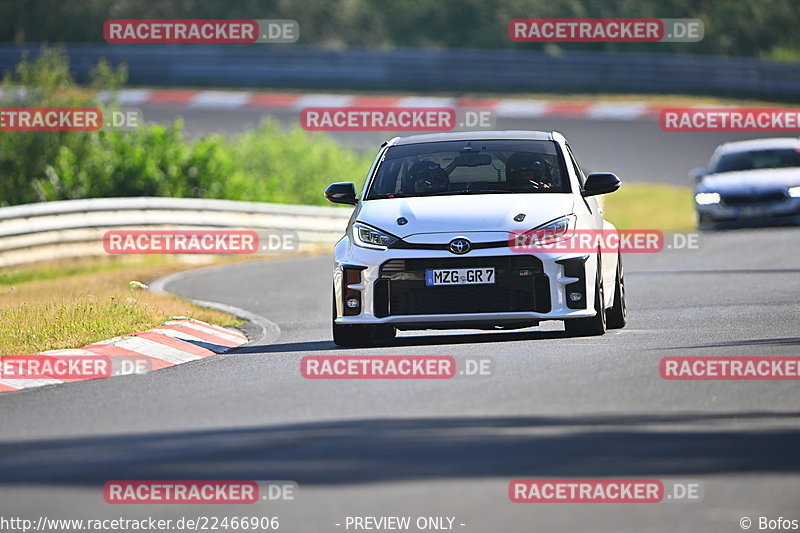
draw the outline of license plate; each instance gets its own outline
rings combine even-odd
[[[426,286],[450,285],[495,284],[495,268],[463,268],[461,269],[436,269],[426,270]]]
[[[739,213],[740,218],[753,218],[768,217],[772,215],[772,209],[768,207],[756,206],[748,206],[740,208]]]

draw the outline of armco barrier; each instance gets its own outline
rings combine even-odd
[[[39,203],[0,208],[0,267],[9,266],[43,260],[105,254],[102,242],[103,235],[108,229],[203,228],[235,228],[261,230],[284,230],[296,232],[299,238],[301,250],[334,243],[343,233],[352,210],[346,208],[302,206],[206,199],[137,197],[133,198],[101,198]]]
[[[800,69],[797,63],[781,63],[745,58],[647,53],[566,52],[555,54],[526,49],[480,50],[458,49],[430,50],[419,49],[371,50],[356,48],[328,50],[294,45],[174,45],[72,44],[67,47],[72,69],[80,80],[85,80],[90,69],[103,57],[114,64],[127,63],[130,84],[174,87],[189,86],[259,88],[288,88],[430,92],[439,91],[452,93],[474,91],[507,92],[601,92],[678,93],[723,95],[728,94],[786,98],[800,96]],[[35,57],[38,46],[19,47],[0,44],[0,71],[13,67],[26,49]]]

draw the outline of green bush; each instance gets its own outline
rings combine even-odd
[[[223,194],[225,198],[237,200],[257,200],[283,203],[320,204],[327,203],[321,193],[329,183],[336,181],[353,181],[360,185],[363,181],[371,163],[371,157],[360,155],[343,149],[331,139],[321,134],[311,134],[298,127],[284,133],[275,121],[267,121],[255,130],[245,133],[229,142],[228,146],[236,171],[225,183]]]
[[[289,203],[323,204],[322,190],[329,181],[344,180],[362,181],[372,160],[344,149],[324,135],[309,133],[299,128],[284,133],[275,121],[267,121],[257,129],[230,139],[215,135],[188,142],[182,131],[182,123],[178,121],[170,126],[146,124],[132,131],[104,130],[93,132],[22,132],[0,131],[0,205],[96,197],[152,196],[218,198],[238,200]],[[3,82],[3,106],[97,106],[92,93],[78,90],[69,74],[68,61],[60,49],[45,49],[35,61],[24,60]],[[92,84],[94,89],[115,90],[124,83],[125,70],[114,70],[101,62],[94,71]]]
[[[0,205],[26,203],[44,200],[38,188],[47,174],[48,168],[65,147],[75,154],[86,153],[95,135],[79,132],[17,132],[0,130]],[[35,61],[28,61],[26,56],[12,72],[6,73],[2,81],[1,107],[95,106],[95,102],[89,92],[77,90],[69,73],[69,63],[63,51],[58,48],[44,48]],[[93,71],[92,84],[112,90],[121,86],[125,78],[124,69],[111,70],[106,63],[102,63]]]

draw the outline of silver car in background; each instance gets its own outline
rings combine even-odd
[[[800,138],[771,138],[727,143],[718,147],[711,158],[708,169],[694,169],[691,174],[696,179],[695,194],[695,204],[699,229],[710,229],[732,227],[789,225],[800,225]]]

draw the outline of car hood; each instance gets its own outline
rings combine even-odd
[[[706,176],[697,186],[697,192],[710,192],[729,193],[753,192],[753,193],[787,189],[787,188],[800,185],[800,168],[783,168],[779,169],[764,169],[714,174]]]
[[[573,212],[574,202],[573,195],[558,193],[516,193],[512,194],[483,194],[384,199],[364,201],[361,205],[356,220],[370,225],[402,238],[418,234],[442,233],[509,232],[516,230],[528,230],[555,219]],[[526,214],[522,222],[515,221],[514,217],[520,214]],[[409,221],[401,226],[397,221],[401,217]]]

